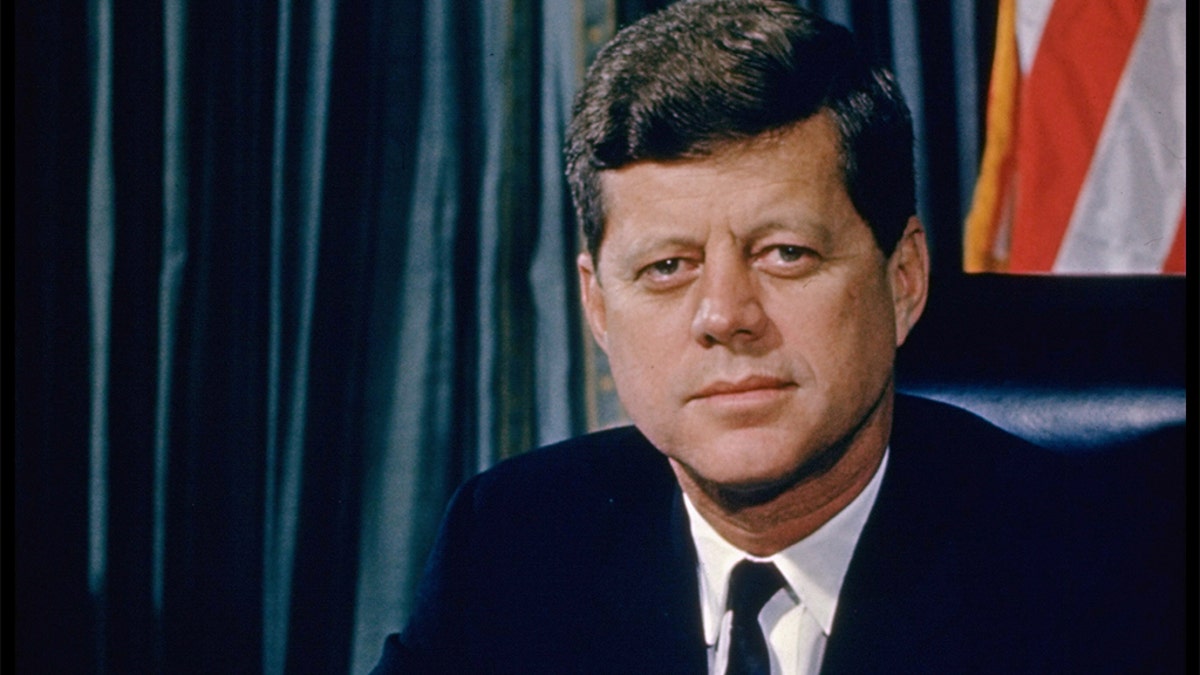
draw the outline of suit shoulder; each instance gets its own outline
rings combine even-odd
[[[1061,475],[1069,470],[1070,459],[1064,454],[1037,445],[999,427],[971,411],[931,399],[906,395],[897,395],[891,444],[898,453],[907,455],[916,452],[925,457],[945,462],[964,471],[1002,471],[1007,468],[1028,476],[1031,472]]]
[[[626,501],[639,494],[661,494],[674,488],[674,477],[665,458],[634,427],[622,427],[587,434],[535,449],[503,461],[471,479],[467,486],[482,510],[499,503],[507,510],[526,508],[541,511],[551,508],[573,508],[594,502],[607,503]]]
[[[918,396],[898,394],[896,400],[893,436],[905,441],[917,438],[930,439],[985,449],[997,448],[1018,452],[1029,452],[1040,453],[1048,451],[999,427],[975,413],[951,404]]]

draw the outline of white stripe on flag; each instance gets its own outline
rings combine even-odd
[[[1022,76],[1029,73],[1053,4],[1055,0],[1018,0],[1016,5],[1015,24],[1015,30],[1020,68]]]
[[[1065,273],[1158,273],[1171,248],[1185,200],[1186,156],[1185,9],[1183,0],[1150,0],[1134,48],[1121,78],[1053,270]]]

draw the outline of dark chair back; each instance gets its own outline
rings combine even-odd
[[[996,275],[961,275],[945,280],[934,279],[926,313],[898,354],[897,389],[959,405],[1018,435],[1046,447],[1068,451],[1090,450],[1131,443],[1145,436],[1175,429],[1172,435],[1182,439],[1186,418],[1187,333],[1185,277],[1068,277]]]

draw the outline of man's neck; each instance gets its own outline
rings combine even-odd
[[[767,557],[803,539],[818,529],[854,500],[870,482],[881,463],[890,433],[892,406],[889,396],[871,414],[843,448],[829,450],[836,454],[829,466],[809,473],[765,500],[740,500],[715,485],[705,482],[673,458],[670,462],[681,488],[716,532],[732,545],[753,555]]]

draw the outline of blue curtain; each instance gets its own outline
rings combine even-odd
[[[378,656],[384,634],[399,628],[444,505],[460,481],[508,455],[622,419],[603,367],[575,312],[574,255],[578,245],[561,174],[560,146],[573,92],[588,58],[617,26],[664,3],[610,0],[211,0],[207,1],[19,0],[14,6],[14,437],[15,655],[17,672],[364,672]],[[923,210],[933,232],[936,260],[958,266],[957,233],[976,159],[979,73],[986,71],[988,9],[970,3],[895,2],[806,3],[855,27],[894,64],[917,112]]]
[[[46,672],[343,672],[364,669],[398,622],[448,495],[462,479],[509,454],[584,430],[582,336],[572,311],[574,235],[562,188],[559,146],[578,67],[576,9],[571,3],[335,2],[331,0],[128,3],[21,2],[17,76],[20,177],[17,181],[18,402],[16,406],[18,666]]]

